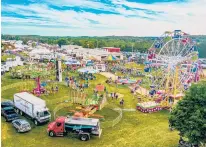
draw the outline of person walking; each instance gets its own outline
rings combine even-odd
[[[123,106],[124,104],[124,99],[122,98],[121,102],[120,100],[120,105]]]
[[[113,101],[114,95],[113,91],[111,94],[112,99]]]

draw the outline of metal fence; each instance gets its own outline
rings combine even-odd
[[[118,114],[118,116],[112,120],[106,121],[108,120],[106,120],[101,123],[102,124],[102,128],[111,128],[118,124],[121,120],[123,115],[122,113],[122,109],[110,104],[109,103],[106,107],[112,110],[117,112]]]
[[[119,114],[119,116],[112,121],[112,127],[113,127],[121,121],[122,117],[122,109],[120,108],[115,108],[117,109],[113,109],[113,110],[118,112]]]
[[[53,118],[56,119],[58,117],[57,114],[58,111],[64,108],[66,108],[72,105],[70,104],[72,103],[63,103],[59,104],[54,108],[53,113]]]

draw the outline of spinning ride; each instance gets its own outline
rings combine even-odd
[[[148,50],[148,58],[145,67],[145,71],[149,76],[146,77],[150,78],[146,80],[150,90],[149,95],[153,98],[164,107],[171,107],[173,103],[175,98],[177,99],[183,96],[183,92],[188,89],[192,82],[198,82],[200,77],[201,67],[198,61],[198,53],[196,45],[196,42],[192,40],[189,34],[185,33],[180,30],[176,30],[173,32],[166,32],[154,42],[152,46]]]

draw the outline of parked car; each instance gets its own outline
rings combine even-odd
[[[31,130],[31,126],[30,126],[29,122],[23,119],[17,119],[13,121],[12,122],[13,127],[18,131],[16,132],[27,132]]]
[[[13,107],[14,106],[12,101],[8,100],[1,102],[1,109],[2,109],[6,107]]]
[[[4,107],[6,108],[2,108],[1,111],[2,116],[4,116],[6,120],[7,121],[11,121],[19,118],[13,107]]]
[[[13,107],[13,102],[9,100],[1,102],[1,116],[3,114],[4,108],[9,107]]]

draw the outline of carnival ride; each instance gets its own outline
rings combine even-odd
[[[51,62],[47,63],[41,63],[30,60],[28,64],[24,66],[20,67],[17,67],[12,70],[11,73],[12,78],[27,79],[33,79],[36,86],[32,89],[28,88],[27,89],[28,85],[22,85],[21,91],[30,91],[30,89],[32,93],[38,96],[40,96],[41,94],[45,94],[54,93],[52,92],[57,90],[46,90],[47,82],[51,82],[53,83],[48,85],[52,85],[53,88],[55,80],[51,79],[54,77],[56,69],[55,68],[55,64]],[[43,82],[40,82],[40,78],[41,78]],[[33,85],[32,86],[33,88]]]
[[[105,101],[106,97],[106,95],[104,89],[105,87],[102,85],[97,85],[95,89],[95,91],[93,95],[89,97],[87,94],[82,91],[81,91],[77,89],[75,89],[71,90],[70,95],[71,100],[73,104],[79,104],[84,106],[93,105],[97,105],[101,103],[103,102],[101,101]]]
[[[198,53],[195,41],[191,39],[190,35],[179,30],[175,30],[174,32],[166,32],[160,37],[156,40],[148,50],[148,58],[146,63],[145,61],[145,68],[144,70],[147,75],[143,81],[142,86],[147,85],[149,90],[149,97],[152,98],[155,102],[160,104],[164,108],[168,108],[173,106],[174,100],[183,97],[184,93],[193,82],[199,81],[202,70],[200,63],[198,61]]]
[[[93,114],[98,110],[98,106],[96,105],[91,105],[89,106],[80,106],[75,108],[78,110],[69,110],[69,112],[73,113],[73,117],[77,117],[75,118],[82,117],[86,118],[90,117],[95,118],[104,119],[104,116],[96,114]]]
[[[34,92],[32,93],[38,96],[39,96],[47,91],[46,90],[44,87],[46,86],[46,83],[45,82],[41,84],[40,81],[40,76],[39,76],[35,79],[36,83],[36,88],[34,88],[32,92]]]

